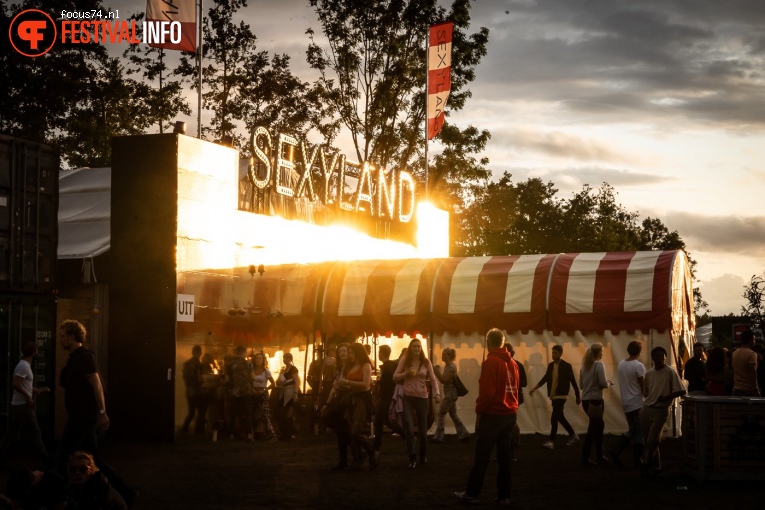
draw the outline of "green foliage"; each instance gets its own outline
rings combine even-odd
[[[393,167],[412,170],[422,184],[424,180],[426,48],[429,26],[446,20],[454,21],[451,78],[452,87],[446,113],[463,108],[470,95],[467,85],[475,79],[475,68],[486,53],[488,30],[484,28],[473,34],[467,34],[470,23],[470,0],[454,0],[448,12],[434,0],[309,0],[318,17],[329,47],[322,47],[311,30],[307,32],[311,39],[306,60],[320,75],[316,90],[322,95],[329,115],[351,134],[358,163],[369,162],[379,167]],[[485,147],[490,134],[471,126],[461,129],[447,122],[439,137],[443,149],[433,159],[429,171],[429,186],[432,200],[456,212],[460,210],[472,186],[489,177],[488,160],[476,157]]]
[[[166,55],[163,49],[151,47],[143,44],[131,44],[123,53],[123,59],[127,61],[125,76],[139,75],[141,79],[136,81],[135,95],[136,99],[140,99],[146,106],[149,125],[157,124],[160,133],[173,127],[173,122],[179,114],[191,115],[192,111],[188,102],[183,98],[183,85],[181,80],[175,77],[177,73],[171,71],[168,67],[165,60]],[[140,34],[143,28],[141,22],[145,15],[141,13],[128,18],[137,22],[137,28]]]
[[[752,329],[765,329],[765,278],[753,274],[748,285],[744,286],[744,292],[742,295],[748,303],[742,307],[742,316],[750,318]]]
[[[119,58],[109,56],[103,44],[63,44],[59,42],[44,56],[30,59],[11,50],[0,52],[0,73],[3,77],[4,93],[0,99],[0,131],[6,134],[41,142],[58,145],[64,164],[72,167],[83,166],[109,166],[111,162],[111,140],[113,136],[143,134],[152,122],[153,103],[147,85],[130,77]],[[100,0],[86,0],[51,2],[28,0],[14,5],[0,4],[0,15],[6,28],[13,16],[24,9],[35,8],[48,13],[54,20],[59,18],[62,10],[83,11],[94,9],[106,10]]]
[[[248,5],[246,0],[215,0],[209,9],[204,21],[203,108],[214,112],[210,124],[202,128],[203,138],[219,141],[230,135],[246,157],[250,154],[249,133],[255,126],[262,125],[272,130],[302,136],[313,128],[330,137],[333,131],[321,124],[323,109],[316,91],[293,75],[289,67],[289,56],[276,54],[272,57],[265,51],[257,51],[257,38],[247,23],[237,19],[237,12]],[[176,71],[188,79],[192,88],[198,90],[196,57],[185,53]]]
[[[241,21],[237,23],[234,18],[237,11],[247,5],[247,0],[215,0],[209,9],[203,23],[204,45],[203,87],[208,87],[207,91],[202,92],[203,108],[214,111],[209,126],[202,126],[202,137],[218,141],[230,135],[238,146],[244,146],[245,136],[237,131],[240,126],[236,123],[243,118],[244,110],[241,88],[247,83],[246,60],[256,54],[256,37],[249,25]],[[197,59],[185,53],[178,68],[178,73],[190,79],[192,88],[198,89],[197,74]]]
[[[597,189],[588,185],[568,199],[557,198],[558,191],[552,182],[544,183],[541,179],[533,178],[517,183],[513,183],[511,174],[505,173],[498,182],[487,181],[471,190],[473,194],[472,201],[454,220],[458,227],[452,231],[456,256],[471,256],[547,253],[561,253],[654,250],[684,250],[688,256],[692,275],[697,264],[688,253],[684,242],[676,231],[671,231],[658,219],[649,217],[641,221],[637,213],[629,211],[618,203],[616,190],[605,182]],[[694,288],[695,309],[698,313],[709,308],[698,290]]]

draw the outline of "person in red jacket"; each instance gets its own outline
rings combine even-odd
[[[455,492],[454,496],[462,502],[470,504],[479,503],[478,497],[481,491],[493,448],[496,446],[498,463],[497,478],[497,503],[501,506],[510,506],[512,453],[512,435],[517,416],[519,388],[519,370],[504,344],[505,338],[503,332],[495,328],[490,330],[486,336],[486,342],[489,353],[482,365],[479,381],[479,393],[476,403],[476,444],[474,462],[469,474],[466,490],[462,492]]]

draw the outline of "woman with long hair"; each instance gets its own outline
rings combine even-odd
[[[350,431],[348,423],[345,419],[346,390],[340,386],[339,382],[341,378],[345,378],[349,362],[349,345],[343,342],[337,345],[336,350],[336,370],[333,385],[327,400],[323,405],[321,410],[322,416],[326,419],[328,426],[332,428],[336,433],[339,457],[339,463],[331,468],[334,470],[343,470],[348,468],[348,455],[347,451],[350,443]]]
[[[279,430],[279,440],[290,442],[295,434],[295,427],[291,411],[295,402],[297,402],[299,395],[300,381],[298,368],[293,365],[293,355],[288,352],[283,355],[284,366],[281,370],[276,385],[282,388],[282,394],[277,403],[275,415]]]
[[[587,465],[600,464],[608,460],[603,454],[603,435],[604,425],[603,414],[604,410],[603,389],[607,389],[610,383],[606,378],[605,368],[601,360],[603,353],[603,346],[599,343],[595,343],[586,351],[580,371],[580,385],[582,389],[582,405],[589,418],[589,424],[582,452],[582,463]],[[593,443],[595,447],[597,461],[592,461],[590,457]]]
[[[457,369],[455,364],[456,352],[453,348],[444,348],[442,352],[442,360],[444,364],[443,374],[438,364],[433,366],[434,373],[439,382],[443,384],[443,393],[444,397],[439,408],[437,422],[437,428],[434,436],[431,442],[442,443],[444,439],[445,418],[448,413],[455,426],[459,440],[462,442],[469,442],[469,432],[457,414],[456,403],[458,398],[457,391],[453,382],[454,377],[457,376]]]
[[[255,430],[261,427],[268,441],[276,441],[277,437],[274,431],[271,419],[269,400],[269,389],[273,388],[275,384],[273,377],[267,366],[263,352],[254,353],[253,360],[253,366],[255,377],[253,383],[254,390],[253,399],[253,421]]]
[[[420,338],[413,338],[409,344],[406,354],[400,361],[393,378],[395,383],[403,383],[404,403],[404,429],[409,457],[409,468],[415,468],[417,464],[416,446],[413,432],[414,424],[414,415],[416,414],[418,424],[419,464],[426,464],[429,399],[429,391],[427,385],[427,378],[431,381],[435,402],[439,404],[441,397],[438,383],[433,370],[432,365],[425,355]]]
[[[370,422],[374,412],[372,397],[370,389],[372,368],[370,359],[363,345],[356,343],[349,345],[348,360],[348,367],[344,375],[338,379],[338,386],[344,390],[348,396],[349,402],[345,410],[345,418],[348,423],[348,429],[350,433],[350,443],[353,459],[350,469],[360,469],[363,463],[362,450],[368,455],[371,468],[375,468],[377,464],[377,458],[369,438],[364,434],[365,426]]]

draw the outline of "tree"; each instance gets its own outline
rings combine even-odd
[[[246,60],[256,52],[256,37],[249,25],[241,21],[237,24],[234,19],[236,12],[247,5],[247,0],[214,0],[203,23],[204,47],[203,85],[209,89],[202,92],[203,107],[214,112],[209,126],[202,126],[203,138],[219,141],[230,136],[239,148],[245,144],[245,137],[237,133],[238,123],[243,117],[243,112],[241,88],[247,81],[245,65]],[[190,79],[193,88],[198,90],[196,57],[185,53],[176,72]]]
[[[316,42],[314,31],[308,30],[311,41],[307,54],[308,65],[320,72],[319,88],[331,113],[350,134],[359,163],[368,162],[383,168],[394,167],[411,169],[420,181],[424,181],[426,44],[429,25],[446,20],[454,22],[452,49],[451,90],[447,112],[462,109],[470,95],[467,85],[475,79],[475,68],[486,53],[488,30],[484,28],[471,35],[467,34],[470,23],[470,0],[454,0],[448,12],[434,0],[309,0],[317,14],[329,47],[324,49]],[[447,123],[438,138],[444,149],[432,159],[431,174],[434,200],[458,212],[465,205],[465,184],[475,184],[489,177],[488,160],[474,158],[485,146],[490,134],[471,126],[462,129]]]
[[[316,93],[311,87],[294,76],[289,67],[289,55],[277,55],[270,57],[267,51],[257,51],[257,38],[247,23],[235,20],[237,12],[247,6],[247,0],[214,0],[203,25],[205,41],[204,47],[203,84],[203,107],[214,112],[209,126],[202,126],[203,138],[219,141],[230,136],[245,156],[250,156],[249,137],[244,133],[259,125],[267,126],[272,130],[302,136],[314,127],[324,134],[331,135],[331,130],[324,129],[320,121],[323,109]],[[191,87],[198,90],[198,72],[194,56],[185,53],[176,71],[191,82]]]
[[[626,251],[636,249],[639,242],[639,232],[636,224],[637,214],[629,211],[616,202],[616,191],[608,183],[604,183],[597,190],[585,184],[583,190],[567,201],[563,203],[563,223],[560,235],[563,242],[563,252],[604,251]]]
[[[477,197],[459,218],[459,227],[454,238],[459,256],[480,256],[494,254],[549,253],[557,251],[559,240],[556,236],[562,222],[562,212],[559,199],[555,198],[557,191],[550,182],[545,183],[540,179],[532,179],[516,184],[512,183],[511,174],[505,173],[498,182],[489,182],[484,188],[476,190]]]
[[[315,129],[323,136],[326,144],[330,146],[337,130],[333,122],[325,123],[326,109],[321,100],[321,95],[314,84],[313,87],[294,76],[289,67],[290,57],[285,54],[275,54],[271,57],[265,52],[259,52],[248,57],[245,66],[247,81],[241,85],[241,94],[243,122],[250,133],[256,126],[266,126],[273,132],[287,133],[304,139],[310,129]],[[247,156],[252,147],[247,146],[244,151]]]
[[[0,131],[10,135],[58,146],[64,164],[70,166],[109,166],[111,159],[111,137],[119,135],[143,133],[147,126],[146,104],[140,95],[138,83],[125,76],[125,70],[117,58],[110,57],[103,44],[75,44],[58,42],[50,52],[41,57],[29,58],[10,50],[0,52],[0,73],[3,77],[4,93],[0,99]],[[0,14],[5,28],[19,11],[32,8],[46,12],[56,21],[62,10],[73,11],[106,10],[100,0],[63,0],[54,6],[49,2],[38,0],[29,0],[9,6],[0,3]]]
[[[694,281],[696,261],[692,259],[678,231],[670,231],[659,219],[650,217],[640,221],[638,213],[629,211],[616,201],[616,190],[607,183],[596,189],[586,184],[582,190],[566,200],[557,198],[558,191],[553,183],[534,178],[513,184],[511,174],[505,173],[498,182],[485,181],[482,185],[473,187],[473,199],[454,223],[459,226],[452,234],[457,256],[472,256],[545,253],[657,250],[682,250],[686,253]],[[697,315],[709,310],[698,289],[694,288],[694,305]]]
[[[744,286],[744,292],[742,295],[748,303],[742,307],[742,316],[750,318],[752,329],[761,329],[765,328],[765,278],[753,274],[748,285]]]
[[[79,76],[81,91],[79,99],[67,108],[66,116],[61,124],[61,130],[52,136],[53,143],[58,146],[66,162],[72,167],[87,166],[111,166],[111,141],[114,136],[144,134],[150,123],[149,108],[137,93],[139,88],[136,81],[124,78],[124,69],[116,57],[99,60],[100,64],[86,62],[86,55],[83,51],[80,55],[82,71]]]
[[[127,60],[126,76],[139,75],[142,79],[136,83],[134,94],[144,102],[148,108],[147,119],[150,125],[157,124],[160,133],[172,127],[174,119],[180,114],[191,115],[191,109],[189,104],[183,96],[183,85],[181,80],[172,78],[176,73],[170,71],[165,61],[165,49],[151,47],[139,43],[130,45],[123,53],[123,58]],[[142,21],[145,15],[141,13],[128,18],[137,22],[137,28],[140,33],[143,29]],[[156,88],[152,85],[156,83]]]

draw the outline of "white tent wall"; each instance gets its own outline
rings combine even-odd
[[[563,345],[563,359],[572,364],[578,385],[580,369],[585,352],[592,344],[600,342],[604,346],[602,362],[605,366],[607,378],[615,384],[609,389],[604,391],[605,408],[604,415],[606,433],[618,434],[627,430],[627,424],[622,410],[618,377],[616,371],[619,362],[628,357],[627,346],[632,340],[641,341],[643,346],[640,359],[647,369],[651,367],[650,352],[654,347],[661,346],[669,352],[668,363],[674,367],[675,362],[672,356],[671,337],[668,331],[662,332],[652,330],[647,333],[638,332],[632,333],[621,332],[615,335],[610,332],[583,335],[577,331],[574,335],[562,334],[557,336],[548,331],[539,334],[505,333],[507,342],[513,345],[516,359],[526,370],[528,385],[524,390],[524,404],[519,407],[518,422],[522,434],[540,433],[549,435],[550,429],[551,402],[547,396],[547,388],[543,387],[531,397],[528,392],[543,376],[551,357],[551,346]],[[433,338],[433,359],[439,361],[443,347],[450,347],[456,349],[458,373],[470,392],[457,401],[458,414],[470,431],[475,427],[475,400],[478,394],[478,380],[482,361],[484,357],[483,335],[447,334]],[[565,409],[567,419],[578,434],[586,432],[588,420],[581,406],[576,406],[573,388]],[[680,417],[678,413],[674,421],[670,415],[664,434],[679,434]],[[447,417],[447,433],[455,433],[451,420]],[[566,433],[559,425],[559,434]]]

